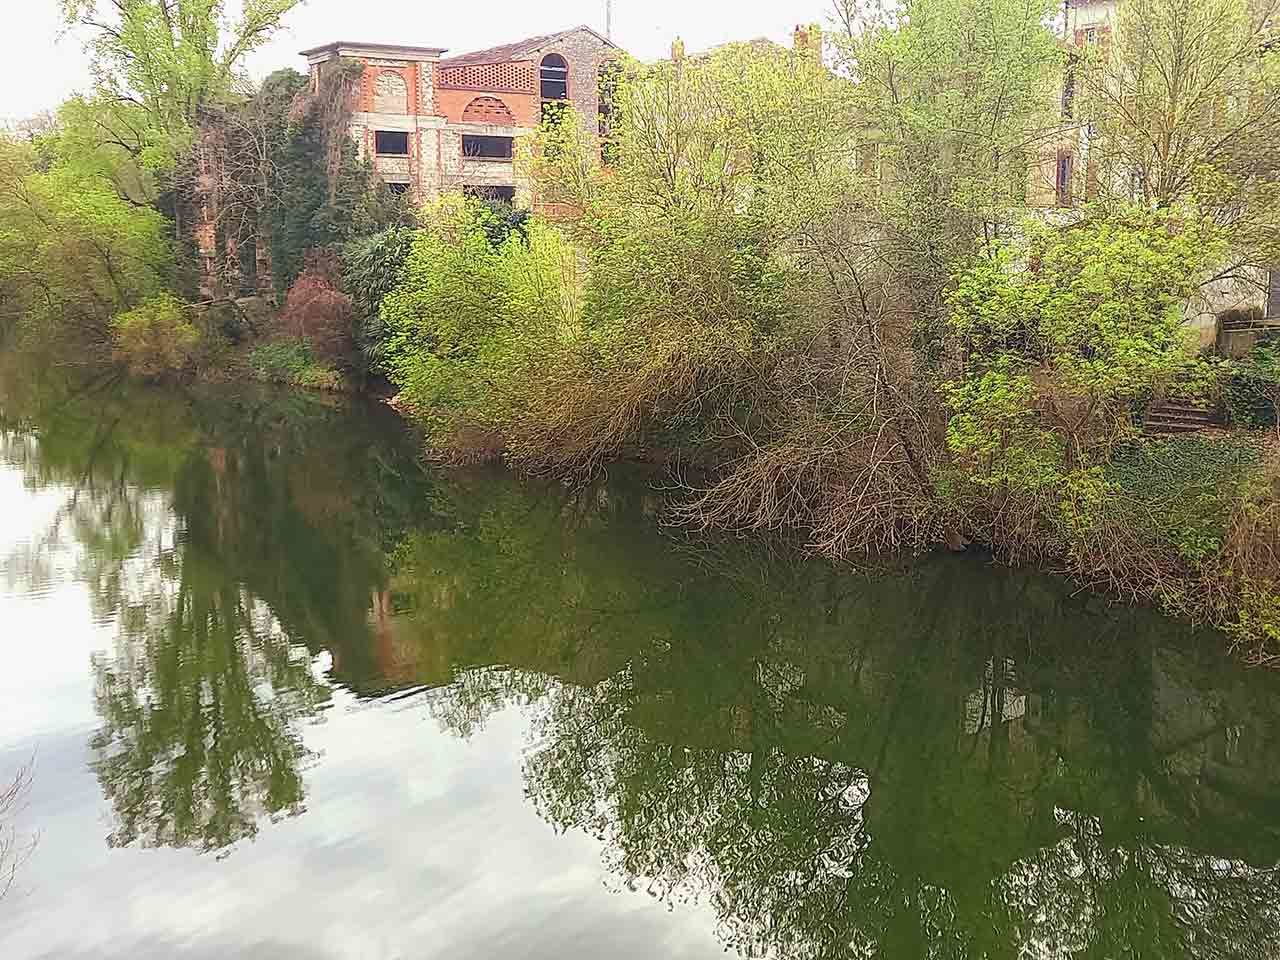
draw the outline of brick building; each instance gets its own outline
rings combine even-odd
[[[424,202],[449,189],[529,203],[528,188],[518,177],[513,160],[515,139],[533,131],[543,116],[569,102],[593,125],[599,112],[598,81],[601,70],[622,52],[611,41],[586,26],[448,58],[443,48],[338,42],[303,51],[317,84],[320,65],[336,58],[354,59],[365,66],[350,130],[362,155],[371,159],[376,173],[391,186]]]

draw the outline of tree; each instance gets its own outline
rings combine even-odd
[[[141,109],[148,135],[139,142],[142,149],[156,151],[159,162],[169,161],[188,144],[200,108],[232,95],[247,56],[267,42],[299,0],[240,0],[238,17],[228,20],[225,0],[59,0],[66,23],[89,33],[97,96],[111,106],[132,106]]]
[[[1224,246],[1213,224],[1173,218],[1137,208],[1124,215],[1088,222],[1060,233],[1052,228],[1034,231],[1021,266],[1015,265],[1005,249],[961,276],[949,297],[951,327],[960,338],[969,374],[981,377],[994,367],[1022,364],[1037,377],[1037,406],[1049,427],[1067,444],[1072,464],[1090,463],[1131,429],[1130,404],[1159,392],[1194,360],[1194,343],[1185,323],[1185,307],[1204,271],[1216,261]]]
[[[95,83],[89,132],[100,144],[122,148],[139,167],[160,174],[163,193],[177,187],[165,205],[172,216],[176,237],[183,242],[189,229],[185,209],[190,202],[192,183],[174,183],[174,176],[190,157],[202,109],[243,97],[245,58],[268,41],[285,17],[302,0],[240,0],[238,17],[228,19],[225,0],[59,0],[66,23],[87,33]]]
[[[61,162],[41,171],[30,148],[0,141],[0,285],[10,292],[3,307],[17,323],[38,331],[45,340],[66,337],[79,347],[102,348],[109,342],[108,324],[113,316],[162,291],[168,281],[173,260],[165,219],[150,207],[135,205],[122,198],[110,179]]]
[[[1114,33],[1086,49],[1076,69],[1079,80],[1079,109],[1101,201],[1122,205],[1133,200],[1165,210],[1190,201],[1213,217],[1231,239],[1232,255],[1220,268],[1223,276],[1243,277],[1245,267],[1271,268],[1280,258],[1280,0],[1127,0],[1119,6]]]

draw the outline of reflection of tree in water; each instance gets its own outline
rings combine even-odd
[[[592,687],[557,686],[539,710],[535,740],[540,746],[526,761],[527,790],[540,814],[559,829],[582,829],[603,841],[606,866],[621,882],[667,900],[705,898],[717,909],[724,939],[744,955],[813,958],[856,956],[909,957],[1274,957],[1280,949],[1280,876],[1242,861],[1126,830],[1113,838],[1098,818],[1052,808],[1052,788],[1045,789],[1052,825],[1043,847],[1028,822],[997,822],[992,828],[1023,839],[1022,848],[999,872],[987,873],[980,854],[936,870],[970,875],[950,888],[896,860],[904,838],[880,835],[875,778],[848,761],[788,751],[786,723],[760,696],[744,750],[655,739],[645,699],[628,671]],[[982,791],[977,785],[953,779],[924,789]],[[966,798],[994,817],[1000,804],[981,796]],[[919,831],[929,839],[949,824],[920,824]],[[938,859],[956,855],[938,846]],[[950,829],[969,831],[961,820]]]
[[[313,714],[327,698],[327,687],[313,676],[309,654],[282,635],[270,612],[230,584],[204,591],[184,579],[170,595],[160,594],[148,600],[138,628],[122,635],[114,657],[95,657],[96,700],[104,724],[92,741],[95,771],[116,815],[110,843],[219,848],[256,833],[258,817],[296,814],[301,808],[304,790],[299,765],[306,755],[295,721]]]
[[[423,544],[416,568],[455,574],[447,593],[421,597],[412,619],[429,649],[446,640],[455,664],[502,663],[504,669],[458,667],[430,704],[447,729],[466,732],[491,711],[524,700],[527,671],[560,677],[526,708],[534,725],[525,767],[527,793],[542,816],[560,830],[583,830],[602,840],[607,867],[620,884],[667,900],[704,899],[715,907],[725,942],[749,957],[1271,957],[1280,954],[1280,883],[1270,865],[1280,847],[1274,826],[1276,719],[1263,690],[1230,680],[1221,687],[1190,658],[1160,648],[1176,632],[1169,622],[1074,601],[1037,578],[999,575],[949,562],[876,585],[810,568],[770,572],[755,585],[671,563],[651,564],[642,538],[627,538],[621,561],[599,553],[589,535],[551,536],[539,521],[524,540],[513,524],[468,554],[459,531],[446,544]],[[1203,751],[1230,716],[1254,715],[1263,739],[1236,793],[1208,781],[1213,761]],[[1183,731],[1206,709],[1205,733]]]
[[[116,649],[92,661],[102,727],[93,739],[94,767],[115,816],[110,842],[219,848],[255,833],[261,818],[290,815],[303,809],[305,752],[299,726],[328,700],[328,686],[313,673],[312,655],[325,648],[355,664],[367,655],[367,601],[386,577],[381,547],[401,535],[405,521],[426,506],[421,473],[404,444],[384,443],[363,415],[278,394],[248,392],[201,398],[125,385],[87,398],[71,390],[47,400],[36,389],[19,393],[19,400],[36,408],[25,424],[0,408],[4,459],[20,468],[28,488],[58,490],[66,498],[45,532],[30,548],[5,560],[5,567],[24,584],[48,582],[57,573],[87,584],[97,619],[117,625]],[[364,470],[378,473],[377,486],[359,483]]]

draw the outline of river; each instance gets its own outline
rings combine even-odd
[[[30,771],[20,799],[0,820],[16,869],[0,908],[0,958],[458,958],[992,957],[1280,957],[1280,676],[1240,669],[1221,640],[1142,610],[1113,608],[1048,577],[996,568],[977,557],[936,557],[866,577],[741,541],[690,543],[663,530],[661,478],[620,470],[584,489],[423,466],[403,425],[383,407],[246,388],[168,389],[39,375],[10,364],[0,383],[0,776]]]

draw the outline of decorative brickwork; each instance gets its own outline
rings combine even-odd
[[[511,112],[503,101],[494,97],[482,96],[474,99],[467,105],[462,114],[462,121],[467,122],[486,123],[507,126],[514,126],[514,119]]]
[[[377,76],[374,84],[373,105],[374,112],[404,114],[409,112],[408,99],[408,86],[403,76],[398,72],[383,70]]]
[[[536,91],[536,67],[531,61],[440,67],[438,81],[439,85],[444,87],[532,93]]]

